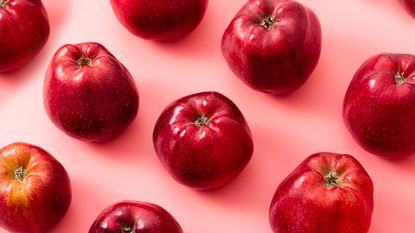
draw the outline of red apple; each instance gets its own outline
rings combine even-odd
[[[108,50],[98,43],[83,43],[74,45],[64,45],[55,54],[49,66],[46,76],[44,86],[44,104],[47,112],[50,118],[56,126],[72,137],[82,140],[92,142],[106,142],[113,139],[123,132],[134,119],[138,110],[139,99],[137,90],[134,81],[129,72]]]
[[[97,218],[90,228],[89,233],[166,233],[183,233],[182,229],[173,216],[160,206],[154,204],[134,201],[124,201],[122,202],[116,203],[106,208]]]
[[[241,112],[231,100],[221,94],[214,92],[203,92],[184,97],[170,104],[162,113],[156,123],[153,134],[153,141],[155,150],[163,164],[174,179],[183,184],[196,189],[211,189],[220,187],[232,180],[244,169],[250,160],[253,152],[253,143],[250,130]]]
[[[21,67],[33,59],[37,55],[47,42],[49,36],[50,28],[47,14],[41,0],[0,0],[0,72],[10,71]]]
[[[318,153],[310,156],[301,163],[278,187],[274,195],[270,208],[270,222],[274,233],[367,233],[370,226],[373,209],[373,184],[370,177],[360,163],[350,155],[330,153]]]
[[[318,63],[321,49],[321,30],[319,21],[316,15],[308,8],[295,1],[287,0],[249,0],[236,15],[224,33],[221,46],[224,57],[232,71],[243,81],[253,89],[272,94],[287,94],[299,88],[308,78]]]
[[[178,0],[174,1],[166,0],[153,0],[149,1],[145,0],[111,0],[111,6],[116,16],[119,20],[130,32],[139,37],[144,39],[162,41],[168,41],[181,39],[195,29],[203,18],[208,4],[208,0]]]
[[[407,11],[412,17],[415,17],[415,0],[400,0],[401,3]]]
[[[67,173],[63,166],[51,155],[43,149],[36,146],[24,143],[14,143],[0,149],[0,226],[10,232],[29,233],[45,233],[55,226],[65,215],[71,203],[71,184]]]
[[[412,121],[415,117],[415,88],[413,85],[415,82],[415,56],[406,54],[379,54],[368,59],[359,69],[355,74],[346,93],[343,106],[343,118],[346,125],[355,140],[366,150],[371,153],[390,159],[399,159],[415,153],[415,137],[413,137],[415,130],[415,126]]]

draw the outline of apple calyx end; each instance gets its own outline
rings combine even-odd
[[[82,55],[77,61],[77,63],[80,67],[87,66],[91,66],[92,64],[92,59],[86,56]]]
[[[262,26],[268,30],[270,30],[274,27],[277,22],[277,21],[274,16],[271,15],[267,17],[262,20],[260,24]]]
[[[23,182],[27,174],[26,170],[22,167],[21,166],[19,167],[18,168],[14,170],[14,179]]]
[[[5,8],[7,4],[9,1],[10,0],[0,0],[0,6],[1,8]]]
[[[405,76],[403,72],[398,71],[398,72],[395,73],[395,81],[398,86],[399,86],[406,83],[407,82],[407,78]]]
[[[210,120],[209,117],[201,115],[198,115],[196,118],[196,120],[194,122],[196,126],[200,128],[200,127],[204,126],[208,126],[210,124]]]
[[[337,172],[333,171],[329,171],[324,177],[324,184],[325,184],[327,188],[331,189],[337,186],[338,187],[342,186],[341,185],[340,176]]]

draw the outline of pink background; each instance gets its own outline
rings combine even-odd
[[[73,192],[73,202],[67,215],[52,232],[57,233],[87,232],[91,224],[104,207],[119,200],[129,199],[152,202],[160,205],[173,214],[187,233],[271,233],[268,220],[268,207],[277,185],[307,156],[315,152],[326,151],[352,154],[363,164],[375,183],[375,206],[370,233],[414,232],[415,200],[415,156],[398,162],[390,162],[374,156],[362,150],[353,140],[343,124],[341,113],[342,101],[349,82],[358,66],[370,56],[382,52],[415,53],[415,20],[408,16],[397,0],[343,0],[329,1],[299,0],[314,10],[320,19],[323,31],[323,42],[322,55],[315,72],[301,89],[286,97],[273,97],[250,89],[235,77],[228,68],[220,52],[220,39],[227,25],[246,0],[223,1],[211,0],[206,15],[197,29],[182,41],[170,44],[161,44],[142,40],[133,36],[122,27],[113,14],[108,0],[43,0],[49,14],[52,32],[47,45],[34,61],[17,71],[0,75],[0,146],[17,141],[27,142],[43,147],[55,156],[67,169],[71,177]],[[167,173],[157,158],[152,145],[152,132],[155,121],[165,106],[174,100],[185,95],[208,90],[220,91],[234,101],[245,115],[253,134],[255,150],[252,160],[243,173],[232,183],[216,191],[202,192],[192,190],[175,182]],[[70,138],[56,128],[49,120],[43,108],[42,89],[45,71],[51,57],[60,46],[66,43],[77,43],[95,40],[107,47],[132,72],[138,87],[141,101],[138,117],[125,133],[113,142],[103,145],[89,144]]]

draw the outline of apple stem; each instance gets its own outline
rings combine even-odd
[[[10,1],[8,0],[0,0],[0,6],[1,8],[5,8],[7,3]]]
[[[26,176],[26,171],[22,168],[24,167],[21,167],[17,168],[14,172],[14,179],[17,180],[23,181]]]
[[[330,171],[324,178],[324,182],[327,187],[331,189],[332,188],[336,186],[340,186],[341,184],[340,180],[340,175],[334,171]]]
[[[276,20],[274,16],[270,16],[266,17],[266,18],[262,20],[261,25],[262,26],[269,30],[271,30],[273,28],[277,21]]]
[[[195,125],[199,127],[199,128],[203,126],[208,126],[210,123],[210,119],[208,117],[201,115],[199,115],[196,119],[194,123],[195,123]]]
[[[83,55],[77,60],[77,64],[81,67],[86,66],[91,66],[92,64],[92,59]]]
[[[407,82],[407,81],[406,77],[405,77],[403,72],[396,72],[395,75],[395,80],[397,85],[399,86]]]

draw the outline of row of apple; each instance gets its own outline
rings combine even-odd
[[[222,41],[222,52],[227,62],[236,75],[254,89],[273,94],[286,94],[300,87],[308,78],[317,64],[321,48],[321,29],[317,16],[308,8],[292,0],[250,0],[238,13],[225,31]],[[233,179],[245,168],[253,153],[253,142],[249,128],[241,112],[231,100],[217,92],[204,92],[181,98],[168,106],[160,116],[155,126],[153,136],[154,148],[164,166],[177,181],[196,189],[218,188]],[[72,137],[91,142],[104,142],[114,139],[133,121],[138,111],[139,99],[137,90],[130,73],[111,53],[98,43],[83,43],[74,45],[64,45],[54,55],[47,71],[44,87],[44,101],[47,113],[55,125]],[[274,232],[324,232],[328,229],[334,229],[338,232],[368,232],[373,208],[373,183],[363,167],[352,156],[329,153],[319,153],[309,157],[278,186],[270,208],[270,221]],[[356,140],[368,151],[389,158],[399,158],[415,153],[415,144],[410,136],[415,129],[410,123],[415,115],[410,87],[415,58],[411,55],[383,54],[371,58],[358,70],[346,94],[343,109],[345,123]],[[0,181],[7,193],[0,194],[0,208],[4,214],[0,215],[0,226],[15,232],[46,232],[60,220],[69,208],[71,194],[69,178],[63,167],[42,148],[17,142],[0,150],[0,159],[7,165],[2,167]],[[207,7],[207,0],[183,0],[182,4],[159,0],[150,5],[144,1],[112,0],[111,4],[119,20],[133,33],[146,39],[165,40],[179,39],[192,31],[199,23]],[[8,45],[0,54],[0,71],[15,69],[30,61],[46,42],[49,32],[49,26],[46,13],[40,1],[28,1],[0,0],[0,11],[11,13],[1,19],[6,29],[0,42]],[[90,233],[107,232],[134,232],[143,227],[150,227],[153,232],[182,232],[174,218],[161,208],[148,203],[127,203],[123,202],[107,208],[91,227]],[[24,26],[12,27],[12,23]]]
[[[310,156],[299,165],[278,187],[272,200],[269,213],[271,225],[275,232],[329,232],[325,229],[334,229],[338,232],[352,233],[367,232],[369,228],[373,209],[373,184],[369,176],[359,162],[350,155],[329,153],[319,153]],[[14,232],[36,233],[47,232],[61,220],[69,209],[72,197],[70,179],[64,167],[51,155],[43,149],[36,146],[24,143],[14,143],[0,149],[0,183],[2,188],[0,194],[0,225],[9,231]],[[102,211],[90,227],[89,233],[131,233],[144,231],[154,233],[183,233],[182,229],[173,216],[160,206],[151,203],[132,201],[122,201],[111,205]],[[210,180],[212,185],[217,185],[230,178],[218,173],[222,177],[211,177],[208,172],[203,173],[192,164],[190,169],[196,172],[199,177],[192,174],[188,177],[183,176],[188,185],[206,185]],[[233,169],[228,175],[236,175]],[[221,165],[221,161],[216,164]]]

